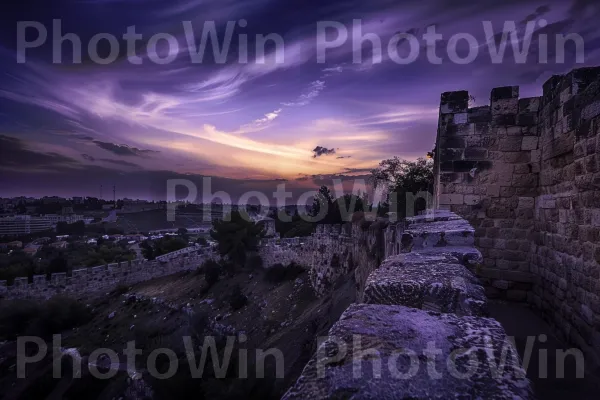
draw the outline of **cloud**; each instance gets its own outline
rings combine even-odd
[[[105,158],[97,160],[100,161],[105,162],[117,165],[131,167],[139,167],[138,165],[133,163],[121,160],[107,159],[103,159]]]
[[[157,151],[144,149],[140,149],[123,144],[116,144],[107,142],[103,142],[96,140],[92,141],[99,147],[103,149],[111,152],[118,155],[125,156],[141,156],[154,153],[160,153]]]
[[[279,108],[269,113],[266,113],[263,118],[258,119],[254,121],[253,120],[253,124],[257,126],[261,126],[269,123],[276,119],[279,116],[283,109]]]
[[[317,80],[312,82],[311,82],[307,90],[297,98],[297,100],[293,102],[282,103],[282,105],[290,107],[304,106],[309,104],[324,90],[325,86],[325,81],[321,80]]]
[[[335,154],[336,150],[333,148],[329,149],[321,146],[317,146],[312,150],[313,154],[313,158],[315,158],[319,157],[323,155],[328,155]]]
[[[70,158],[54,152],[41,152],[30,149],[25,142],[17,138],[3,135],[0,135],[0,168],[5,169],[32,170],[45,170],[77,167],[79,163]]]
[[[139,167],[139,165],[127,161],[105,158],[100,158],[98,159],[88,154],[83,153],[85,154],[81,154],[82,158],[83,158],[88,161],[93,162],[103,162],[120,166],[133,167]]]
[[[336,159],[341,159],[350,158],[353,156],[340,156],[336,157]]]

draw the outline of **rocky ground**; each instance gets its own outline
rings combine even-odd
[[[63,356],[63,372],[59,378],[53,378],[52,348],[41,361],[28,365],[26,379],[17,379],[16,344],[13,340],[0,344],[0,399],[98,399],[237,398],[279,398],[296,379],[315,350],[318,336],[323,336],[355,297],[355,284],[351,277],[342,277],[331,295],[321,298],[315,297],[305,272],[280,282],[265,280],[264,271],[238,271],[232,276],[224,276],[208,290],[203,274],[191,272],[179,274],[150,281],[91,299],[85,299],[94,316],[90,322],[63,333],[58,351],[70,352],[83,360],[81,378],[72,378],[72,356]],[[183,339],[187,335],[195,346],[195,362],[200,361],[201,351],[197,349],[206,336],[215,336],[221,362],[227,335],[235,338],[230,365],[225,378],[217,379],[212,367],[207,367],[201,378],[192,379]],[[173,349],[178,359],[177,372],[172,378],[162,380],[151,376],[147,357],[157,348]],[[88,372],[88,355],[98,348],[112,349],[119,355],[119,362],[111,365],[107,357],[100,357],[95,364],[100,372],[116,371],[111,379],[97,379]],[[276,378],[275,357],[265,357],[264,377],[257,375],[255,349],[279,349],[283,355],[283,378]],[[237,311],[232,309],[230,298],[236,284],[248,299],[247,304]],[[127,365],[124,349],[131,340],[142,353],[135,358],[135,369]],[[157,372],[166,373],[170,366],[167,355],[156,357]],[[240,365],[248,365],[248,379],[239,379]],[[240,350],[246,350],[247,364],[242,357]]]

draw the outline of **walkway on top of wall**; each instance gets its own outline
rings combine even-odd
[[[473,246],[473,229],[461,218],[449,212],[437,212],[433,215],[410,218],[402,234],[402,244],[410,253],[392,255],[369,275],[364,292],[359,294],[362,304],[352,304],[330,330],[327,340],[322,342],[295,385],[284,395],[284,399],[321,399],[344,398],[360,399],[429,398],[448,398],[456,395],[490,399],[528,399],[533,397],[529,380],[525,376],[514,347],[508,342],[503,327],[495,320],[487,317],[487,301],[482,287],[466,266],[480,260],[481,256]],[[503,348],[508,355],[503,373],[496,377],[490,370],[491,358],[497,364]],[[470,349],[470,353],[456,354],[456,349]],[[429,348],[431,342],[436,350]]]

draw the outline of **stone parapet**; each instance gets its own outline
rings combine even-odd
[[[417,399],[448,398],[462,395],[470,398],[493,399],[529,399],[533,397],[530,384],[525,375],[516,352],[499,323],[493,319],[477,317],[461,317],[451,314],[441,314],[395,305],[355,304],[348,308],[330,330],[326,339],[320,343],[316,353],[308,363],[294,386],[282,398],[286,400],[297,399]],[[498,364],[500,354],[506,354],[506,364],[495,374]],[[464,373],[465,368],[469,368],[469,373]],[[457,354],[456,349],[464,349]]]

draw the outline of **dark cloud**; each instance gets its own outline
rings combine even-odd
[[[82,158],[83,158],[88,161],[92,161],[91,162],[95,161],[95,158],[90,155],[86,154],[81,154]]]
[[[92,141],[99,147],[103,149],[111,152],[118,155],[125,156],[141,156],[150,154],[155,153],[160,153],[157,151],[144,149],[140,149],[123,144],[116,144],[108,142],[104,142],[96,140]]]
[[[316,158],[323,155],[328,155],[335,154],[336,150],[333,148],[329,149],[325,147],[320,146],[316,146],[312,151],[313,151],[313,158]]]
[[[527,15],[521,23],[522,24],[527,24],[527,22],[534,21],[546,14],[551,10],[550,6],[548,5],[542,5],[544,6],[539,6],[534,12],[534,13]]]
[[[107,159],[103,159],[105,158],[101,159],[98,159],[98,161],[106,162],[109,163],[122,166],[133,167],[139,167],[138,165],[133,163],[121,160]]]
[[[336,174],[325,174],[323,175],[315,175],[312,177],[312,181],[315,185],[322,186],[320,185],[330,186],[334,186],[334,180],[340,180],[344,185],[357,183],[363,183],[368,184],[371,175],[358,175]]]
[[[353,156],[340,156],[336,157],[336,159],[341,159],[350,158]]]
[[[68,157],[52,152],[45,153],[32,150],[28,148],[25,142],[17,138],[3,135],[0,135],[0,168],[19,169],[25,170],[42,168],[47,169],[68,168],[77,166],[78,162]]]

